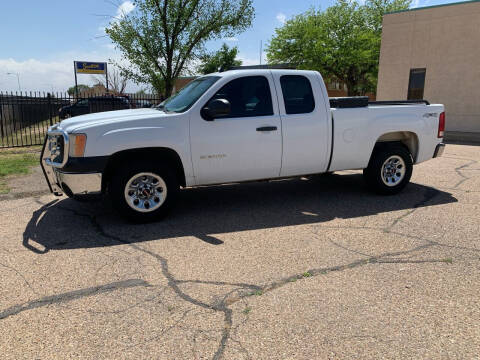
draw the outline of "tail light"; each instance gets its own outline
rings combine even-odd
[[[445,112],[442,112],[439,117],[438,132],[438,138],[442,138],[444,137],[445,127]]]

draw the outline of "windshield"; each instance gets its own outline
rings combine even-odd
[[[198,100],[200,96],[214,84],[221,77],[215,76],[205,76],[197,79],[191,82],[184,87],[177,93],[166,100],[159,104],[157,108],[164,110],[167,112],[183,112],[187,110]]]

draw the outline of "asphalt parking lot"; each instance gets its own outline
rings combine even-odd
[[[184,190],[175,213],[162,222],[145,225],[123,224],[103,202],[80,202],[48,195],[0,201],[0,346],[2,359],[346,359],[479,359],[480,346],[480,147],[449,144],[443,157],[415,166],[411,184],[400,195],[389,197],[374,196],[365,190],[360,172],[344,172],[331,176]]]

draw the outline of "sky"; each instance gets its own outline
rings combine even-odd
[[[0,49],[0,91],[19,91],[18,80],[22,91],[47,91],[62,92],[74,84],[73,61],[98,61],[121,60],[121,55],[104,33],[105,27],[114,16],[134,10],[133,0],[84,0],[80,1],[68,0],[18,0],[14,1],[0,0],[0,31],[2,38]],[[335,0],[254,0],[255,19],[250,29],[234,37],[207,42],[207,49],[214,52],[225,42],[231,46],[239,46],[239,57],[245,66],[260,63],[260,41],[265,47],[277,28],[294,15],[304,12],[312,7],[324,9],[333,4]],[[444,0],[413,0],[411,7],[429,6],[453,2]],[[92,75],[78,74],[78,83],[94,84]],[[131,92],[138,91],[141,87],[130,82],[126,90]],[[262,62],[266,55],[262,52]]]

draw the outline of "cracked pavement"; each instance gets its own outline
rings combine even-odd
[[[359,171],[346,171],[330,176],[183,190],[176,210],[164,221],[146,225],[134,225],[122,222],[105,202],[78,202],[49,195],[0,201],[0,347],[4,359],[48,359],[52,358],[113,359],[335,359],[420,358],[477,359],[480,353],[480,147],[448,145],[443,157],[415,166],[411,184],[399,196],[383,197],[367,193]]]

